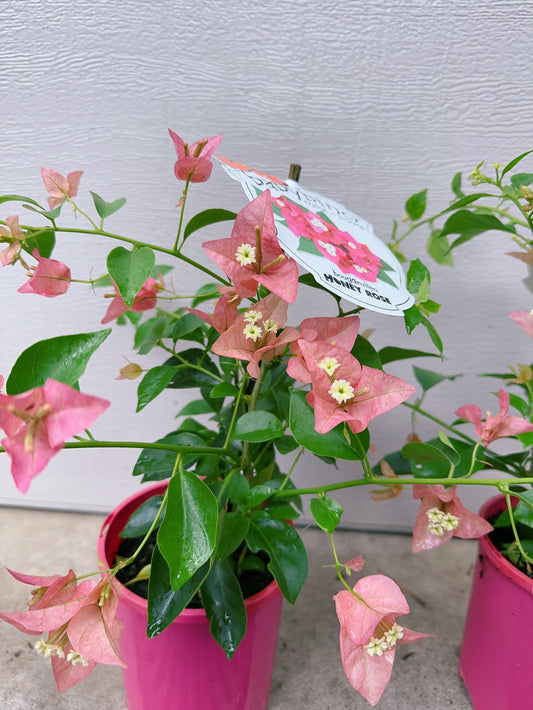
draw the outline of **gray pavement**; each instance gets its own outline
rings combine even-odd
[[[472,706],[456,669],[476,547],[474,542],[454,540],[438,550],[411,555],[409,536],[342,531],[335,535],[340,558],[348,559],[362,553],[366,559],[365,574],[383,573],[393,578],[403,590],[412,611],[404,624],[417,631],[432,633],[434,637],[398,649],[392,679],[377,707],[383,710],[470,710]],[[338,624],[331,598],[340,588],[331,565],[330,540],[319,530],[309,528],[300,531],[309,552],[310,568],[309,578],[295,606],[285,605],[283,614],[269,710],[336,710],[341,707],[357,710],[371,707],[349,685],[342,670],[338,646]],[[12,611],[25,609],[29,588],[12,580],[3,567],[34,574],[57,574],[72,567],[79,573],[94,569],[96,540],[103,516],[0,507],[0,611]],[[126,710],[120,669],[112,667],[99,667],[82,683],[61,694],[57,692],[48,661],[37,655],[31,646],[37,637],[26,636],[4,622],[0,622],[0,710]]]

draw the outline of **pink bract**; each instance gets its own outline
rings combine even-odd
[[[220,334],[224,332],[238,319],[239,315],[238,304],[241,299],[230,293],[223,293],[216,303],[213,315],[208,314],[200,310],[191,308],[184,309],[194,314],[209,324]]]
[[[178,180],[189,181],[195,183],[207,181],[211,175],[212,169],[211,157],[222,140],[222,135],[212,137],[199,140],[190,146],[176,133],[170,129],[168,129],[177,154],[177,161],[175,164],[174,172]]]
[[[455,412],[456,416],[469,421],[474,424],[476,433],[485,447],[492,442],[498,439],[517,435],[533,431],[533,424],[521,417],[513,416],[508,416],[510,398],[508,393],[501,389],[498,392],[500,411],[497,415],[491,415],[489,411],[484,422],[480,408],[476,405],[470,404],[459,407]]]
[[[117,318],[124,313],[129,310],[136,312],[142,312],[156,307],[157,303],[157,295],[163,288],[160,275],[160,282],[152,277],[148,278],[139,291],[133,302],[131,309],[126,305],[115,283],[113,282],[116,295],[111,302],[101,323],[105,324]]]
[[[415,388],[397,377],[387,374],[380,370],[363,365],[349,353],[340,348],[331,346],[327,343],[299,340],[299,346],[312,380],[312,390],[307,395],[307,401],[313,407],[315,414],[315,428],[318,433],[326,433],[345,420],[353,433],[358,433],[364,430],[372,419],[393,408],[415,393]],[[335,381],[347,382],[354,390],[353,397],[342,403],[335,400],[330,391]],[[326,358],[334,358],[339,364],[332,377],[319,365]]]
[[[87,428],[110,404],[107,400],[84,394],[75,389],[53,379],[48,379],[42,387],[37,387],[24,393],[16,395],[0,394],[0,426],[7,436],[1,442],[11,459],[11,471],[17,488],[24,493],[28,490],[31,480],[42,471],[52,456],[62,449],[67,439]]]
[[[202,245],[205,252],[224,272],[231,280],[239,297],[249,298],[255,295],[260,283],[270,291],[290,303],[296,300],[298,285],[298,268],[296,262],[285,255],[279,244],[272,210],[270,190],[266,190],[253,200],[239,212],[235,221],[230,238],[209,241]],[[254,249],[254,256],[250,263],[242,264],[238,254],[240,248],[245,245]]]
[[[299,333],[295,328],[287,327],[278,335],[277,333],[286,322],[288,304],[275,294],[269,294],[266,298],[256,303],[238,318],[233,325],[216,340],[212,347],[213,353],[242,360],[249,361],[247,369],[251,377],[257,378],[259,374],[259,364],[260,360],[270,361],[276,356],[282,354],[288,344],[299,337]],[[256,340],[246,336],[249,314],[252,311],[259,314],[258,323],[261,333]],[[270,322],[276,327],[272,330],[265,331],[265,326]]]
[[[80,179],[84,171],[75,171],[70,173],[65,177],[56,171],[46,168],[41,168],[41,175],[46,189],[50,196],[47,200],[51,210],[61,204],[66,197],[76,197]]]
[[[413,485],[413,499],[422,499],[414,524],[413,533],[412,551],[416,553],[425,550],[433,549],[444,544],[454,536],[467,539],[478,538],[490,532],[493,528],[486,520],[467,509],[462,503],[456,494],[456,485],[446,489],[443,485]],[[438,525],[439,510],[445,517],[446,523]]]
[[[49,298],[58,296],[66,293],[70,285],[71,272],[69,267],[60,261],[40,256],[38,251],[34,249],[33,256],[38,260],[38,264],[31,278],[17,291],[21,293],[31,293],[44,296]]]
[[[533,339],[533,310],[528,311],[520,311],[510,312],[509,315],[519,326],[521,328]]]
[[[320,317],[304,319],[300,325],[300,331],[301,339],[311,342],[324,342],[332,346],[336,346],[347,351],[351,350],[357,337],[360,321],[359,316],[347,316],[345,317]],[[287,373],[296,380],[303,383],[311,383],[311,376],[305,365],[305,359],[300,355],[299,340],[291,345],[291,352],[297,357],[291,357],[287,365]]]
[[[0,252],[0,264],[3,266],[13,263],[20,250],[25,237],[19,223],[19,217],[16,215],[6,217],[7,229],[0,225],[0,243],[4,242],[8,242],[7,248]]]
[[[391,676],[395,653],[396,645],[414,642],[429,635],[413,631],[397,624],[396,617],[409,613],[409,608],[404,596],[394,581],[383,575],[370,575],[359,580],[351,591],[343,590],[333,597],[340,624],[340,648],[343,667],[350,684],[373,706],[377,704]],[[377,640],[383,642],[383,647],[376,653],[371,653],[367,647]],[[386,634],[391,634],[393,639],[385,642]]]

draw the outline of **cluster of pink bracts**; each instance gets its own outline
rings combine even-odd
[[[213,347],[214,353],[246,361],[249,375],[258,378],[260,361],[270,361],[291,346],[287,372],[297,381],[312,385],[306,399],[314,409],[316,431],[324,434],[343,421],[356,433],[365,430],[370,420],[402,402],[415,392],[413,387],[397,378],[361,364],[350,354],[359,330],[359,317],[305,319],[298,329],[286,325],[288,303],[296,301],[299,268],[281,249],[277,240],[270,193],[266,191],[246,206],[237,217],[230,238],[207,242],[202,247],[233,283],[223,289],[212,314],[190,309],[220,333]],[[0,613],[0,617],[27,634],[49,634],[35,645],[38,651],[50,657],[58,688],[62,690],[82,680],[98,663],[123,665],[117,646],[122,624],[115,616],[120,588],[109,571],[97,582],[90,578],[78,580],[71,570],[66,576],[39,577],[10,572],[17,580],[34,586],[28,612]],[[343,666],[351,685],[373,705],[378,702],[391,675],[396,645],[413,642],[427,636],[399,625],[397,618],[410,612],[399,586],[383,575],[369,575],[334,596],[340,627],[340,643]],[[0,426],[6,434],[1,442],[11,459],[15,484],[23,492],[69,437],[84,431],[110,404],[50,379],[42,386],[16,396],[0,394]],[[462,506],[454,487],[420,485],[413,488],[413,496],[422,500],[414,526],[413,551],[427,550],[443,544],[452,537],[475,538],[489,532],[491,525]],[[353,271],[372,281],[380,263],[371,255],[328,228],[284,203],[280,206],[287,221],[302,224],[323,253],[332,257],[345,272]],[[479,408],[469,404],[458,409],[456,415],[473,423],[484,446],[499,438],[533,430],[533,426],[523,418],[508,416],[509,396],[500,389],[500,412],[483,420]],[[177,179],[203,183],[211,175],[211,157],[222,136],[203,139],[189,147],[175,132],[169,131],[177,152],[175,171]],[[36,268],[19,291],[53,297],[66,293],[72,273],[64,263],[44,257],[35,250]],[[42,175],[51,209],[76,195],[81,174],[80,170],[66,177],[43,167]],[[16,216],[8,217],[0,230],[0,241],[8,244],[0,256],[2,266],[18,260],[28,269],[20,254],[25,236]],[[158,293],[166,287],[162,280],[147,279],[129,310],[143,311],[156,307]],[[102,322],[107,323],[128,310],[115,285],[115,294]],[[271,293],[243,312],[239,311],[240,300],[254,297],[260,284]],[[533,337],[533,314],[519,311],[510,316]],[[360,571],[363,561],[360,557],[345,564],[346,570]]]

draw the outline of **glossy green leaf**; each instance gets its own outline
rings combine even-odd
[[[208,561],[204,564],[193,574],[191,578],[176,591],[172,587],[170,580],[170,574],[168,565],[158,547],[156,545],[152,555],[150,576],[148,590],[148,615],[147,634],[148,638],[154,638],[172,623],[187,606],[209,573],[210,567]]]
[[[225,221],[234,221],[237,215],[233,212],[223,209],[214,208],[205,210],[195,215],[187,224],[184,231],[184,240],[188,238],[193,232],[209,225]]]
[[[215,547],[217,530],[218,508],[216,500],[210,489],[194,474],[187,471],[183,471],[169,481],[167,509],[164,519],[159,529],[157,540],[159,548],[169,567],[172,589],[177,590],[209,559]]]
[[[410,220],[415,221],[422,217],[426,209],[427,189],[425,189],[408,198],[405,204],[405,210]]]
[[[245,441],[254,442],[262,442],[271,440],[283,435],[284,431],[283,425],[277,417],[270,412],[262,410],[256,410],[251,412],[247,412],[237,419],[233,434],[233,438]]]
[[[110,328],[90,333],[60,336],[35,343],[28,348],[19,356],[12,369],[6,384],[6,392],[12,395],[21,393],[38,386],[42,386],[48,378],[54,379],[71,386],[75,385],[83,374],[90,358],[96,350],[105,340],[111,332]]]
[[[163,495],[156,495],[151,497],[138,507],[130,517],[126,525],[120,534],[121,538],[133,538],[142,537],[147,534],[157,515],[163,501]]]
[[[169,478],[172,474],[176,460],[177,455],[175,451],[170,450],[146,448],[142,450],[134,467],[132,474],[135,476],[143,475],[143,482],[163,480]],[[171,433],[160,439],[155,443],[170,444],[176,446],[185,446],[193,448],[200,446],[205,446],[205,442],[196,433],[185,431],[177,431]],[[196,458],[191,450],[191,454],[186,456],[183,462],[184,467],[190,465],[190,462]]]
[[[274,440],[274,445],[277,450],[281,454],[286,454],[290,453],[299,447],[299,443],[295,440],[293,436],[289,435],[284,435],[279,437]]]
[[[93,199],[96,211],[102,220],[110,216],[116,212],[126,204],[126,198],[119,198],[111,202],[106,201],[96,193],[92,191],[89,191]]]
[[[307,576],[308,567],[306,550],[295,528],[284,521],[272,518],[264,511],[259,511],[252,516],[250,529],[245,539],[252,552],[265,551],[269,556],[268,568],[276,580],[284,597],[293,605]]]
[[[424,319],[424,317],[419,308],[415,304],[408,309],[403,312],[405,325],[406,330],[408,334],[411,334],[415,327],[422,323]]]
[[[379,355],[370,341],[360,335],[358,335],[351,353],[361,364],[377,369],[382,369],[382,363]]]
[[[229,557],[241,544],[245,538],[250,526],[250,518],[238,512],[226,512],[223,516],[221,528],[216,555],[218,559],[223,559]]]
[[[214,387],[211,391],[210,396],[215,398],[232,396],[230,397],[236,397],[239,392],[239,388],[232,384],[228,382],[222,382]]]
[[[338,502],[326,495],[311,499],[310,504],[310,511],[316,523],[321,529],[330,534],[334,532],[339,523],[344,510]]]
[[[528,503],[520,499],[514,510],[514,517],[515,521],[530,528],[533,528],[533,490],[528,490],[521,494],[528,502]]]
[[[410,293],[414,295],[418,294],[423,283],[424,282],[431,283],[431,276],[427,267],[418,259],[413,259],[410,263],[407,274],[407,288]]]
[[[241,589],[238,581],[227,560],[216,560],[209,574],[201,588],[201,596],[203,605],[210,623],[210,630],[211,634],[225,652],[227,658],[231,659],[246,632],[247,620],[246,610]]]
[[[300,390],[291,389],[290,411],[289,418],[290,426],[293,437],[298,443],[318,456],[329,456],[349,460],[360,460],[362,456],[361,449],[356,447],[352,440],[351,445],[346,439],[343,425],[340,424],[326,434],[320,434],[315,431],[315,423],[314,412],[306,400],[306,393]]]
[[[55,232],[52,228],[48,229],[28,230],[26,233],[27,236],[22,244],[23,249],[28,253],[33,255],[33,252],[36,248],[41,257],[49,258],[53,251],[55,244]]]
[[[107,267],[110,275],[116,284],[121,296],[128,307],[131,307],[136,296],[143,285],[150,276],[155,262],[155,255],[152,249],[148,247],[139,247],[129,251],[123,247],[119,246],[112,250],[107,257]]]
[[[150,369],[144,376],[139,384],[137,392],[138,401],[136,411],[139,412],[150,402],[158,396],[169,384],[176,372],[176,367],[161,365]]]
[[[176,417],[181,416],[188,416],[202,414],[212,413],[212,409],[206,401],[202,399],[203,400],[195,400],[186,404],[177,414]]]

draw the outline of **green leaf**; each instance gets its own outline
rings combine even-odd
[[[208,357],[205,350],[197,348],[192,348],[177,354],[177,357],[172,357],[163,364],[178,367],[177,371],[169,386],[178,389],[194,387],[201,387],[208,385],[210,389],[220,381],[219,373],[217,367]]]
[[[159,342],[163,338],[168,322],[166,316],[155,316],[141,323],[136,329],[134,341],[134,346],[139,352],[142,355],[146,354],[152,350]]]
[[[36,248],[41,257],[49,258],[51,256],[55,243],[55,232],[50,227],[45,229],[31,230],[26,231],[27,236],[22,244],[23,249],[31,255]]]
[[[529,150],[513,159],[504,167],[501,173],[501,178],[511,170],[524,158],[528,155],[533,152],[533,150]]]
[[[164,498],[163,495],[155,495],[148,499],[140,506],[134,512],[130,517],[126,525],[120,534],[120,538],[134,538],[146,536],[160,508]]]
[[[239,388],[232,384],[228,382],[222,382],[214,387],[211,391],[210,396],[214,398],[223,397],[236,397],[239,392]]]
[[[297,441],[290,435],[283,435],[283,436],[276,438],[274,442],[274,447],[278,450],[280,454],[286,454],[290,453],[296,449],[299,445]]]
[[[216,209],[207,209],[195,215],[187,224],[184,231],[183,240],[187,239],[192,233],[206,226],[224,221],[234,221],[237,215],[233,212],[223,209]]]
[[[452,190],[457,197],[462,197],[464,193],[463,193],[461,188],[462,176],[461,172],[457,172],[454,176],[452,180],[451,187]]]
[[[424,316],[416,305],[414,305],[407,309],[403,312],[406,331],[409,335],[413,331],[416,326],[423,322]]]
[[[234,430],[233,438],[251,442],[262,442],[277,438],[284,434],[284,429],[280,420],[273,413],[262,410],[256,410],[251,412],[247,412],[237,419]]]
[[[451,215],[447,220],[442,228],[440,236],[441,238],[450,234],[458,234],[461,236],[452,243],[451,249],[470,240],[476,236],[482,233],[493,230],[503,231],[509,233],[515,233],[514,228],[503,224],[498,218],[491,214],[474,213],[467,210],[459,210]]]
[[[32,204],[42,209],[43,209],[40,204],[31,198],[19,195],[13,194],[7,195],[0,195],[0,204],[11,201],[23,202]]]
[[[129,251],[123,247],[119,246],[112,250],[107,257],[107,267],[110,275],[116,284],[121,296],[128,307],[131,307],[138,293],[143,285],[150,276],[155,262],[155,255],[152,249],[148,247],[139,247]]]
[[[418,259],[411,260],[407,275],[407,288],[410,293],[414,295],[418,294],[423,283],[427,281],[428,285],[431,281],[431,276],[428,268]]]
[[[425,189],[408,198],[405,204],[405,210],[410,220],[415,221],[422,217],[426,209],[427,189]]]
[[[207,578],[201,588],[201,596],[203,605],[210,623],[210,631],[212,636],[221,646],[229,660],[233,655],[246,633],[247,615],[242,593],[239,583],[227,560],[216,560]]]
[[[445,461],[454,465],[459,462],[459,458],[455,451],[444,446],[440,448],[427,443],[417,442],[411,442],[402,447],[401,453],[404,458],[414,461],[415,464],[422,464],[434,461]]]
[[[513,175],[510,179],[511,183],[515,188],[519,189],[521,185],[527,186],[533,183],[533,173],[518,173]]]
[[[175,591],[171,587],[169,567],[156,544],[152,555],[150,575],[148,589],[148,615],[147,634],[148,638],[154,638],[172,623],[187,606],[209,573],[210,566],[208,562],[202,565],[179,590]]]
[[[208,283],[199,288],[191,302],[191,307],[196,308],[198,305],[207,300],[212,300],[215,298],[219,298],[220,294],[217,289],[217,284],[213,283]]]
[[[195,400],[187,404],[177,413],[176,417],[183,416],[188,416],[195,415],[212,413],[212,409],[208,402],[202,399],[203,400]]]
[[[226,512],[223,517],[221,530],[216,554],[218,559],[223,559],[229,557],[241,544],[245,538],[250,526],[250,518],[237,512]],[[242,475],[236,477],[242,479]]]
[[[170,450],[146,448],[142,450],[133,468],[132,475],[136,476],[143,475],[143,482],[163,480],[169,478],[172,474],[176,460],[177,455],[175,451]],[[157,443],[191,447],[191,453],[185,456],[183,463],[183,467],[190,466],[191,462],[197,459],[199,456],[194,454],[194,447],[201,447],[205,446],[204,440],[194,433],[186,431],[175,431],[158,440]]]
[[[166,513],[158,532],[157,541],[159,548],[169,567],[172,588],[176,591],[209,559],[215,547],[217,530],[218,512],[217,502],[211,490],[194,474],[187,471],[183,471],[170,479],[168,490],[168,499]]]
[[[246,541],[252,552],[265,551],[269,556],[268,568],[276,580],[284,597],[293,605],[307,576],[308,567],[306,550],[296,530],[290,525],[284,521],[271,518],[265,511],[259,511],[253,515],[249,532],[246,537]]]
[[[176,367],[172,367],[165,365],[161,365],[150,369],[144,376],[139,384],[137,392],[138,401],[136,411],[137,412],[141,411],[145,406],[159,395],[167,386],[176,372]]]
[[[530,505],[522,500],[520,500],[514,509],[514,515],[515,521],[530,528],[533,528],[533,490],[529,490],[521,494],[523,497],[529,501]]]
[[[426,250],[429,256],[433,258],[435,262],[441,265],[453,266],[454,264],[451,254],[450,246],[446,236],[441,236],[441,230],[437,229],[438,230],[433,230],[428,238],[426,245]]]
[[[99,331],[82,334],[60,336],[35,343],[28,348],[19,356],[12,369],[6,384],[6,390],[9,395],[19,394],[35,387],[42,386],[48,378],[54,379],[71,386],[75,385],[83,374],[90,358],[111,332],[110,328]]]
[[[454,376],[450,376],[442,375],[433,371],[428,370],[413,366],[413,371],[417,380],[425,392],[440,383],[446,380],[453,381],[462,375],[459,374]]]
[[[381,362],[384,365],[394,361],[405,359],[411,359],[417,357],[438,357],[437,353],[431,353],[423,351],[400,348],[392,346],[387,346],[378,351]]]
[[[326,495],[311,499],[310,504],[310,511],[316,523],[321,529],[330,534],[334,532],[339,523],[344,510],[338,502]]]
[[[89,191],[93,199],[96,211],[102,220],[110,216],[116,212],[126,204],[126,198],[119,198],[110,203],[106,201],[95,192]]]
[[[314,411],[307,402],[303,391],[291,389],[289,421],[292,434],[298,443],[319,456],[327,456],[349,460],[360,460],[362,456],[360,448],[356,447],[354,438],[351,446],[347,441],[344,434],[344,426],[340,424],[326,434],[320,434],[315,431],[315,424]]]
[[[441,339],[437,331],[431,322],[427,318],[423,317],[421,322],[427,330],[430,337],[433,343],[438,350],[441,355],[443,351],[443,344]]]
[[[360,335],[358,335],[351,353],[361,364],[377,369],[382,369],[382,363],[379,354],[368,340]]]

